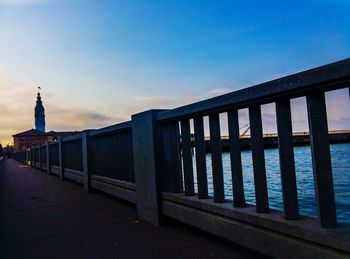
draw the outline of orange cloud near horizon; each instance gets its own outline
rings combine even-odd
[[[74,106],[66,106],[58,101],[52,92],[42,91],[43,102],[45,109],[47,130],[64,131],[91,129],[104,127],[118,123],[123,121],[130,120],[131,115],[145,110],[159,108],[173,108],[230,92],[231,88],[221,87],[198,93],[194,92],[189,94],[174,96],[133,96],[128,100],[123,103],[107,103],[103,106],[97,103],[92,102],[90,107],[80,107],[78,103]],[[36,88],[30,83],[19,82],[13,79],[4,72],[0,66],[0,95],[2,99],[0,103],[0,144],[4,145],[13,143],[12,135],[24,131],[28,130],[34,127],[34,110],[36,98]],[[344,89],[331,92],[326,94],[327,102],[328,121],[330,130],[350,129],[350,104],[348,96],[348,89]],[[292,100],[293,131],[308,131],[305,97]],[[264,132],[276,132],[276,126],[275,109],[274,104],[262,105]],[[243,109],[240,113],[240,122],[243,126],[248,123],[248,112]],[[227,134],[227,123],[224,115],[222,119],[222,135]],[[208,127],[206,127],[206,133],[208,136]]]

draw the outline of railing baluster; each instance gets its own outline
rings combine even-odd
[[[299,219],[299,215],[298,200],[296,180],[295,166],[293,144],[293,140],[292,125],[291,116],[290,99],[284,99],[276,102],[276,106],[277,128],[278,132],[279,154],[279,159],[281,176],[282,188],[282,192],[284,204],[284,211],[286,219]]]
[[[39,169],[41,172],[42,168],[42,159],[41,148],[42,150],[41,144],[39,144],[38,149],[38,157]]]
[[[184,173],[185,195],[194,195],[194,180],[193,171],[191,143],[190,128],[189,119],[184,119],[182,120],[181,121],[181,129],[182,145],[183,161]]]
[[[50,152],[50,146],[48,141],[46,144],[46,160],[47,174],[49,174],[50,176],[51,172],[51,167]]]
[[[36,145],[35,150],[35,164],[34,168],[37,168],[37,165],[39,162],[40,157],[39,156],[38,148]]]
[[[254,181],[256,201],[256,211],[259,213],[264,213],[269,212],[269,207],[266,176],[265,161],[264,150],[263,133],[262,126],[261,109],[260,105],[254,105],[249,108],[249,114],[251,137],[252,157],[253,161]]]
[[[212,162],[213,183],[214,191],[214,202],[224,202],[225,199],[224,194],[224,188],[223,169],[222,160],[221,137],[220,128],[219,113],[209,115],[210,138],[210,143]]]
[[[84,190],[86,192],[90,192],[90,185],[91,169],[89,165],[89,162],[91,162],[89,155],[90,141],[88,133],[90,133],[86,130],[82,132],[82,137],[81,141],[82,147],[81,146],[82,158],[82,170],[84,174],[84,182],[83,180]]]
[[[32,161],[31,166],[34,167],[35,167],[35,158],[36,160],[35,155],[35,148],[33,147],[31,148],[32,156]]]
[[[63,180],[64,178],[64,153],[63,140],[61,136],[58,140],[58,162],[60,169],[59,174],[60,180]]]
[[[194,120],[195,142],[196,164],[197,172],[198,194],[198,198],[200,199],[204,199],[208,198],[208,192],[207,173],[206,162],[205,141],[204,136],[203,117],[201,116],[199,117],[195,117]]]
[[[162,151],[163,155],[162,160],[163,172],[164,172],[161,176],[162,187],[162,191],[167,191],[178,193],[183,191],[182,167],[181,162],[180,132],[179,131],[179,121],[176,121],[162,125],[162,141],[163,147]]]
[[[238,112],[237,110],[231,110],[227,112],[228,118],[229,140],[230,153],[231,170],[233,185],[233,198],[235,207],[243,207],[246,205],[244,193],[243,181],[242,170],[241,151],[239,131],[239,127]]]
[[[337,225],[334,191],[329,143],[325,97],[323,92],[315,92],[307,96],[307,105],[310,134],[311,149],[312,155],[313,170],[317,200],[318,212],[318,217],[321,227],[336,227]]]

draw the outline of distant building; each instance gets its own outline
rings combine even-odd
[[[34,108],[35,114],[34,113],[35,121],[35,126],[36,130],[43,132],[45,132],[45,111],[44,107],[42,103],[41,97],[39,91],[37,94],[37,99],[35,109]]]
[[[71,131],[61,132],[53,131],[45,132],[45,110],[41,98],[40,94],[38,91],[36,105],[34,110],[35,124],[36,129],[32,129],[22,132],[13,135],[14,145],[14,152],[15,152],[27,149],[33,146],[56,140],[60,137],[72,135],[79,133],[78,131]]]
[[[14,150],[15,152],[27,149],[31,147],[32,146],[34,146],[48,142],[54,141],[58,139],[58,137],[73,135],[74,135],[80,132],[75,131],[67,132],[55,132],[57,131],[44,132],[34,129],[32,129],[13,135],[14,143]]]

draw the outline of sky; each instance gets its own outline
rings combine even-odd
[[[172,108],[240,89],[273,79],[350,57],[350,0],[243,1],[167,0],[162,1],[144,0],[0,0],[0,144],[12,143],[11,135],[34,127],[34,108],[38,84],[42,87],[41,93],[46,114],[46,130],[78,130],[103,127],[130,119],[131,114],[154,108]],[[327,107],[330,129],[350,129],[350,106],[348,89],[327,93]],[[293,116],[293,130],[298,131],[307,130],[305,99],[292,100]],[[264,132],[275,132],[274,104],[263,106]],[[247,120],[247,110],[240,111],[240,122],[243,126]]]

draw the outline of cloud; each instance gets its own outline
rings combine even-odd
[[[326,95],[327,112],[328,118],[328,126],[330,130],[350,129],[350,102],[349,97],[350,91],[349,87],[344,89],[341,89],[336,91],[328,92]]]
[[[199,93],[198,98],[198,99],[203,100],[214,97],[228,93],[234,91],[231,88],[227,87],[220,87],[216,88],[210,89],[209,90],[202,92],[204,93]]]
[[[88,107],[74,106],[65,106],[61,101],[56,99],[55,94],[51,92],[43,92],[43,98],[46,115],[46,126],[47,130],[55,130],[59,131],[70,130],[80,130],[104,127],[125,121],[130,120],[131,115],[150,109],[170,109],[203,100],[230,92],[232,90],[228,87],[215,87],[204,91],[190,91],[171,96],[165,95],[131,96],[129,100],[125,100],[119,103],[107,103],[100,107],[92,102]],[[10,77],[0,65],[0,143],[4,144],[12,143],[12,135],[19,132],[27,130],[34,127],[34,108],[36,96],[36,87],[35,83],[27,82],[20,82]],[[329,130],[343,129],[350,129],[350,105],[348,88],[331,92],[326,94],[327,107]],[[305,98],[298,98],[291,101],[293,127],[293,131],[308,131],[307,111]],[[265,133],[276,132],[276,121],[275,108],[274,104],[262,105],[262,112],[263,128]],[[239,114],[240,128],[250,123],[248,109],[240,109]],[[223,135],[227,135],[227,118],[224,113],[221,117],[221,127]],[[209,134],[207,122],[205,122],[206,128],[206,135]]]
[[[228,88],[225,87],[221,88],[215,88],[200,92],[188,92],[181,95],[173,96],[156,95],[148,96],[135,96],[132,98],[134,107],[137,107],[138,110],[142,109],[163,108],[169,109],[199,101],[214,97],[220,95],[221,95],[229,92],[233,90]]]
[[[52,105],[48,105],[46,111],[49,116],[47,120],[48,125],[50,125],[50,129],[55,130],[80,130],[88,128],[98,128],[102,127],[122,121],[125,118],[120,118],[116,116],[111,116],[101,113],[83,108],[75,107],[66,108],[58,106]]]
[[[134,96],[133,98],[134,104],[142,106],[147,106],[154,105],[162,107],[169,108],[172,106],[176,105],[178,102],[178,97],[170,96]]]
[[[0,103],[0,142],[4,145],[13,142],[12,135],[16,133],[30,129],[34,127],[34,109],[36,97],[36,87],[34,83],[26,82],[20,82],[11,78],[0,65],[0,94],[1,98]],[[64,107],[61,105],[56,105],[53,103],[59,103],[55,98],[54,94],[45,92],[43,95],[43,100],[45,108],[46,122],[46,129],[59,131],[70,130],[82,130],[88,128],[98,128],[117,123],[126,120],[128,116],[119,116],[112,112],[92,108],[78,107]]]

